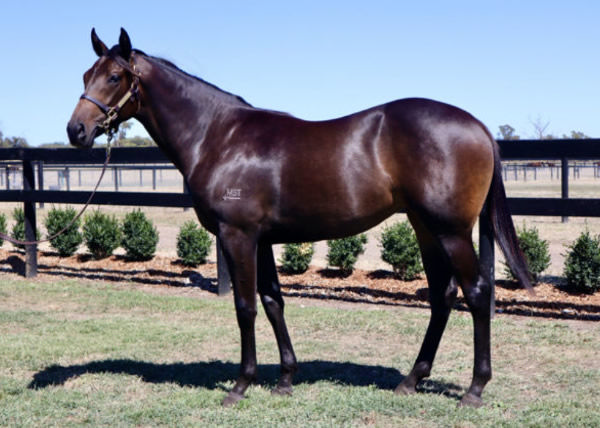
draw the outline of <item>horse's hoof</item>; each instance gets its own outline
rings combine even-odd
[[[293,390],[291,386],[277,386],[272,390],[271,395],[284,396],[291,396],[293,392]]]
[[[396,388],[394,392],[397,395],[411,395],[416,393],[416,389],[414,387],[412,388],[407,386],[403,383],[400,383]]]
[[[458,406],[459,407],[465,407],[478,408],[484,405],[483,400],[479,397],[475,395],[470,393],[466,393],[461,400]]]
[[[222,403],[223,407],[230,407],[234,405],[243,399],[244,399],[244,395],[236,393],[232,391],[225,398]]]

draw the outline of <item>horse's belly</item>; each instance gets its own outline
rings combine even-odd
[[[269,234],[274,242],[304,242],[338,238],[353,235],[372,228],[391,215],[398,211],[399,205],[390,192],[382,190],[378,192],[368,192],[352,195],[351,197],[341,198],[334,195],[313,195],[305,201],[305,204],[297,204],[283,208],[279,215],[271,225]]]

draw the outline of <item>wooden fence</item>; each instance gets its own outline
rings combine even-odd
[[[503,160],[549,160],[560,161],[562,198],[509,198],[509,205],[512,215],[560,216],[565,219],[569,216],[600,217],[600,199],[569,198],[569,160],[600,160],[600,139],[580,140],[533,140],[499,141]],[[36,203],[84,204],[89,197],[90,191],[44,190],[40,164],[46,167],[68,167],[74,165],[98,166],[104,163],[106,152],[101,148],[85,150],[73,149],[32,149],[0,149],[0,167],[16,166],[22,170],[22,189],[12,190],[7,185],[7,190],[0,190],[0,202],[23,202],[25,212],[26,240],[33,240],[35,236],[36,214]],[[188,208],[192,206],[191,198],[186,193],[158,192],[123,192],[116,187],[115,191],[99,191],[94,197],[93,204],[108,205],[178,207]],[[142,167],[149,164],[164,164],[169,161],[158,148],[113,148],[111,155],[110,166]],[[483,214],[480,220],[480,256],[484,274],[493,281],[494,275],[494,259],[493,230]],[[26,247],[26,277],[36,276],[37,271],[37,249],[35,245]],[[225,294],[229,288],[229,276],[218,247],[219,294]],[[40,187],[36,189],[36,165]]]

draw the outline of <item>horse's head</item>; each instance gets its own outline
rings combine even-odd
[[[93,49],[99,58],[89,70],[83,75],[84,85],[84,92],[76,106],[67,127],[67,131],[71,145],[82,147],[91,147],[96,137],[104,133],[113,132],[120,123],[134,116],[139,109],[139,73],[134,62],[134,55],[129,37],[125,30],[121,29],[119,44],[110,49],[98,38],[93,28],[91,35]]]

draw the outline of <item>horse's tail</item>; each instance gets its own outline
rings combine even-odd
[[[492,136],[492,143],[494,147],[494,168],[492,181],[487,197],[488,209],[488,213],[495,235],[496,240],[502,251],[509,267],[522,286],[532,292],[531,279],[526,259],[519,245],[514,225],[508,207],[506,195],[501,172],[502,167],[498,147]]]

